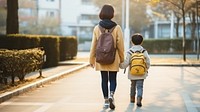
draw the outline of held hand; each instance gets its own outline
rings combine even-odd
[[[91,67],[94,68],[94,64],[90,64]]]

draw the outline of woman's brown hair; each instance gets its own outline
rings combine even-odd
[[[99,18],[103,20],[104,19],[110,19],[111,20],[114,16],[114,8],[110,5],[104,5],[101,10],[99,16]]]

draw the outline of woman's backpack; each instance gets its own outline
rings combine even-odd
[[[99,26],[101,33],[97,41],[96,52],[96,62],[100,63],[101,64],[112,64],[114,61],[115,60],[116,48],[114,45],[114,39],[112,35],[112,31],[113,31],[115,27],[114,27],[110,29],[106,29],[102,27],[99,24]]]

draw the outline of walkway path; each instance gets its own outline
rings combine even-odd
[[[87,67],[88,63],[78,65],[71,65],[66,66],[64,65],[44,70],[43,73],[46,77],[46,78],[25,87],[20,88],[16,90],[9,92],[0,95],[0,102],[5,101],[0,104],[0,108],[1,112],[11,112],[15,111],[20,112],[84,112],[107,112],[111,111],[110,109],[102,110],[103,102],[103,98],[100,85],[100,77],[99,72],[94,71],[91,67]],[[199,83],[200,77],[199,73],[200,73],[199,61],[195,61],[194,59],[184,62],[179,59],[175,58],[152,58],[154,66],[151,66],[149,73],[149,77],[145,81],[143,108],[138,108],[133,104],[129,103],[129,92],[130,82],[125,75],[121,69],[118,75],[118,83],[116,92],[115,97],[116,107],[115,112],[200,112],[200,87]],[[88,62],[88,53],[83,53],[82,55],[78,54],[79,58],[73,61],[73,63],[82,61],[84,62]],[[176,66],[159,66],[163,64],[168,65],[172,65],[176,64]],[[18,94],[22,94],[21,95],[14,97],[9,100],[9,98]],[[40,87],[31,91],[30,89]],[[24,92],[28,90],[30,92]],[[190,65],[189,67],[185,65]],[[68,64],[71,62],[67,62]]]
[[[129,91],[130,83],[126,75],[125,76],[121,70],[118,75],[118,84],[115,96],[116,107],[115,112],[179,112],[200,112],[200,91],[200,87],[199,83],[200,77],[198,73],[200,73],[200,67],[151,67],[149,77],[145,81],[143,108],[138,108],[133,104],[129,103]],[[15,111],[20,112],[106,112],[111,111],[110,109],[102,110],[103,100],[101,91],[100,86],[100,77],[99,72],[94,71],[91,67],[87,67],[80,70],[72,73],[57,81],[46,84],[39,88],[35,90],[31,91],[19,96],[13,98],[7,101],[0,104],[0,108],[1,112],[11,112]]]

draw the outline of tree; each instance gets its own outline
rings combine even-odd
[[[6,29],[5,31],[6,25],[6,10],[5,9],[0,7],[0,34],[5,34],[5,33]]]
[[[196,26],[196,12],[197,14],[196,9],[196,5],[194,2],[191,8],[191,10],[190,8],[188,12],[190,12],[188,14],[190,18],[191,24],[191,37],[194,41],[195,40],[195,36],[196,28],[197,24]]]
[[[0,35],[3,34],[7,33],[6,32],[6,14],[7,16],[6,11],[6,0],[0,0]]]
[[[18,0],[7,0],[7,21],[6,30],[6,34],[14,34],[19,33],[19,29],[18,14]]]
[[[137,32],[141,32],[144,28],[148,27],[149,23],[150,23],[150,19],[147,13],[146,14],[147,10],[147,3],[145,3],[145,0],[141,0],[135,1],[129,0],[131,1],[130,4],[130,27],[132,31],[132,33]]]
[[[178,9],[174,7],[174,6],[167,2],[158,2],[156,6],[154,5],[152,6],[151,4],[151,10],[154,12],[156,12],[160,14],[163,14],[165,19],[169,20],[171,17],[171,13],[173,13],[175,15],[176,19],[176,27],[175,25],[176,29],[175,27],[176,31],[176,36],[178,39],[179,35],[179,27],[180,19],[182,18],[181,15],[180,10],[175,10]]]
[[[171,0],[159,0],[162,2],[166,3],[166,5],[171,7],[171,11],[172,10],[176,12],[181,14],[183,21],[183,39],[182,43],[183,51],[183,60],[186,61],[186,50],[185,43],[186,33],[186,29],[185,20],[186,14],[191,8],[195,2],[194,0],[175,0],[177,1]]]

